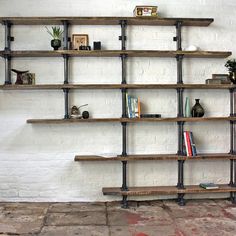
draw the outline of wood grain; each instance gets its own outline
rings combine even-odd
[[[28,118],[27,123],[36,124],[56,124],[77,123],[81,123],[102,122],[124,122],[128,123],[149,122],[176,122],[180,121],[191,122],[196,122],[217,121],[225,121],[236,120],[236,117],[209,117],[193,118],[177,117],[179,118],[174,117],[172,118],[131,118],[133,119],[127,118],[99,118],[79,119],[29,119]]]
[[[14,85],[0,85],[0,89],[5,90],[43,90],[64,89],[66,88],[71,89],[120,89],[124,88],[129,89],[175,89],[179,88],[188,89],[235,89],[236,85],[230,84],[224,84],[220,85],[218,84],[214,85],[202,84],[47,84],[25,85],[18,85],[12,84]]]
[[[178,189],[177,187],[173,186],[157,186],[148,187],[150,186],[142,187],[129,187],[129,191],[122,191],[120,187],[111,187],[103,188],[102,191],[104,195],[128,195],[126,196],[136,195],[140,196],[141,195],[153,195],[164,194],[168,195],[168,194],[189,193],[221,193],[236,192],[236,187],[232,187],[226,184],[220,184],[218,189],[214,189],[208,190],[202,188],[197,185],[193,185],[185,186],[185,189]]]
[[[0,20],[1,24],[4,24],[5,21],[9,21],[12,25],[61,25],[65,21],[72,25],[119,25],[121,20],[126,20],[128,25],[139,25],[162,26],[174,26],[179,21],[181,21],[183,26],[207,26],[211,24],[214,20],[211,18],[170,18],[148,17],[1,17]]]
[[[10,52],[0,51],[0,54],[3,58],[4,56],[19,57],[62,57],[63,55],[67,55],[73,57],[118,57],[124,54],[130,57],[175,57],[178,55],[183,55],[188,58],[225,58],[231,55],[232,53],[228,51],[187,51],[153,50],[103,50],[97,51],[91,50],[93,51],[75,50],[68,50],[46,51],[40,51],[34,50],[36,51],[11,51]]]
[[[207,160],[225,160],[236,159],[236,155],[233,155],[225,153],[212,153],[210,154],[198,154],[197,156],[193,157],[181,156],[174,154],[150,154],[128,155],[124,157],[119,155],[118,156],[110,157],[104,157],[96,155],[76,155],[74,159],[74,161],[139,161],[160,160],[184,160],[188,161]]]

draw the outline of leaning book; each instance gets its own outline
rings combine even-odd
[[[205,189],[218,189],[219,187],[217,184],[213,183],[200,183],[200,187],[201,187]]]

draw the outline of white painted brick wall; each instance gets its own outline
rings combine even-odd
[[[31,125],[25,123],[27,118],[61,118],[63,114],[63,93],[59,91],[0,91],[0,200],[55,201],[88,201],[121,199],[102,195],[101,190],[102,186],[121,186],[121,165],[117,162],[108,163],[94,162],[75,163],[73,159],[75,154],[95,154],[109,152],[121,154],[121,124],[111,124]],[[198,0],[194,1],[186,0],[135,1],[121,0],[112,1],[106,0],[100,1],[50,0],[42,0],[38,2],[27,0],[1,1],[0,16],[131,16],[135,5],[158,5],[162,16],[171,17],[211,17],[216,20],[210,27],[187,27],[183,29],[183,47],[193,44],[204,50],[230,50],[235,56],[236,4],[234,0],[222,1]],[[175,153],[177,148],[177,125],[170,123],[152,124],[128,124],[128,153]],[[72,58],[70,80],[75,83],[120,83],[121,75],[121,67],[119,58]],[[127,82],[132,83],[176,83],[176,63],[174,59],[162,58],[133,58],[128,60],[128,69]],[[168,161],[133,162],[128,165],[128,181],[130,185],[138,186],[147,185],[175,185],[177,181],[177,163]],[[71,104],[78,105],[88,103],[91,115],[95,117],[120,117],[121,105],[121,91],[81,91],[77,90],[71,93]],[[128,40],[127,49],[175,49],[175,43],[171,40],[175,33],[174,27],[131,26],[127,31]],[[198,123],[185,126],[194,131],[197,150],[207,152],[229,152],[229,124],[224,122],[216,123]],[[13,67],[21,70],[28,69],[36,74],[36,83],[61,83],[63,79],[63,60],[56,58],[13,59]],[[221,184],[229,181],[229,163],[221,161],[214,162],[206,161],[185,163],[185,184],[197,184],[202,180],[216,181]],[[142,99],[144,112],[159,112],[165,117],[176,115],[176,92],[172,90],[131,91]],[[184,63],[184,82],[193,83],[202,83],[214,73],[227,73],[224,64],[227,59],[186,59]],[[12,44],[13,49],[50,49],[50,38],[43,26],[18,26],[12,28],[15,40]],[[229,91],[196,91],[185,91],[185,96],[190,96],[193,105],[194,98],[200,98],[207,116],[229,115]],[[88,33],[90,42],[101,40],[105,49],[120,49],[120,43],[117,39],[120,34],[120,26],[72,26],[70,33]],[[0,59],[0,84],[4,83],[4,60]],[[4,48],[4,28],[0,26],[0,49]]]

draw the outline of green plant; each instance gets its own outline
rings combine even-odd
[[[52,31],[51,31],[46,27],[44,28],[46,28],[48,33],[54,38],[52,39],[60,39],[63,33],[63,30],[60,29],[60,27],[54,26],[53,28],[52,26]]]
[[[225,65],[228,69],[229,72],[236,72],[236,59],[231,59],[227,61]]]

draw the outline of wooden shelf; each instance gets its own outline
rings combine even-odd
[[[144,122],[176,122],[180,121],[191,122],[195,122],[216,121],[225,121],[236,120],[236,117],[203,117],[197,118],[199,117],[184,118],[186,117],[178,118],[174,117],[172,118],[131,118],[133,119],[125,118],[99,118],[79,119],[29,119],[28,118],[27,123],[36,124],[56,124],[77,123],[82,123],[103,122],[125,122],[129,123]]]
[[[112,157],[106,157],[94,155],[76,155],[74,159],[74,161],[139,161],[160,160],[185,160],[189,161],[200,160],[225,160],[236,159],[236,155],[229,154],[223,153],[214,153],[210,154],[199,154],[195,157],[179,156],[175,154],[150,154],[128,155],[125,157],[120,156],[120,155]]]
[[[188,58],[225,58],[231,55],[232,53],[228,51],[178,51],[156,50],[99,50],[97,51],[93,50],[89,51],[79,50],[69,50],[47,51],[28,51],[0,51],[0,56],[5,57],[3,56],[20,57],[60,57],[66,55],[73,57],[118,57],[122,54],[126,54],[129,57],[175,57],[178,55],[183,55]]]
[[[0,85],[0,89],[5,90],[48,90],[65,89],[65,88],[72,89],[120,89],[124,88],[129,89],[175,89],[179,88],[190,89],[232,89],[236,88],[236,85],[230,84],[222,84],[218,85],[218,84],[213,85],[203,84],[48,84],[26,85],[18,85],[12,84],[14,85]]]
[[[9,21],[12,25],[59,25],[63,24],[63,21],[67,21],[69,24],[76,25],[119,25],[121,20],[126,20],[128,25],[139,25],[168,26],[172,26],[176,25],[177,21],[181,21],[183,26],[207,26],[211,24],[214,20],[211,18],[170,18],[148,17],[1,17],[0,20],[1,24],[4,24],[5,21]]]
[[[193,185],[185,186],[185,189],[178,189],[177,187],[173,186],[162,186],[154,187],[156,186],[150,187],[129,187],[129,191],[122,191],[121,188],[117,187],[107,187],[102,189],[103,194],[106,195],[121,195],[130,196],[139,195],[137,196],[144,195],[156,195],[160,194],[165,195],[183,193],[223,193],[236,192],[236,187],[232,187],[228,185],[224,184],[220,184],[218,189],[214,189],[208,190],[202,188],[197,185]]]

